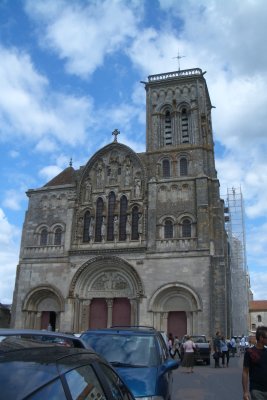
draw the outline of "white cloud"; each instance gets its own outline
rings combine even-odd
[[[0,46],[0,84],[1,88],[0,95],[0,126],[1,136],[6,138],[15,137],[22,137],[32,141],[42,141],[45,135],[53,136],[60,142],[73,146],[84,141],[86,136],[86,130],[94,121],[93,103],[89,97],[81,97],[66,95],[54,92],[49,85],[48,80],[37,72],[32,63],[30,57],[26,54],[15,49],[6,49]]]
[[[36,20],[39,25],[44,27],[39,33],[40,38],[42,45],[51,49],[62,59],[66,61],[66,68],[69,73],[76,74],[82,77],[86,77],[94,72],[97,67],[101,66],[106,55],[110,54],[124,47],[127,43],[128,39],[137,35],[137,26],[138,18],[142,13],[142,2],[129,2],[127,7],[123,1],[118,0],[114,1],[109,0],[98,2],[76,3],[71,3],[67,1],[60,1],[56,2],[49,0],[44,3],[29,0],[26,9],[29,15]]]
[[[0,271],[1,275],[0,286],[0,302],[8,304],[12,302],[13,289],[15,280],[16,266],[18,261],[17,256],[19,252],[19,242],[21,231],[15,226],[9,223],[3,211],[0,207]]]
[[[55,177],[61,172],[62,172],[62,169],[56,165],[51,165],[43,168],[39,171],[39,175],[43,178],[44,178],[48,181]]]
[[[8,190],[4,193],[3,206],[12,210],[17,211],[21,209],[21,204],[25,197],[25,193],[17,189],[11,189],[9,190]]]
[[[254,293],[254,300],[267,300],[267,274],[265,271],[259,272],[251,272],[250,275],[250,279],[253,295]]]

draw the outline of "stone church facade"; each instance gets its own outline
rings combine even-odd
[[[100,328],[115,325],[150,325],[162,331],[171,332],[179,337],[186,333],[213,335],[218,328],[227,335],[230,330],[229,307],[229,265],[227,253],[227,239],[224,226],[224,204],[220,197],[214,158],[214,148],[211,121],[211,105],[207,85],[200,68],[149,76],[145,83],[147,124],[146,131],[146,152],[138,153],[120,143],[117,129],[111,143],[95,153],[85,165],[76,170],[71,165],[41,188],[28,190],[29,203],[23,228],[20,256],[15,285],[12,314],[12,327],[44,329],[50,324],[54,330],[80,332],[90,328]]]

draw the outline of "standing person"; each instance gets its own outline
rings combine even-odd
[[[238,336],[236,339],[236,353],[237,357],[240,357],[240,339]]]
[[[267,334],[267,326],[259,326],[256,331],[256,345],[246,350],[244,355],[243,368],[242,378],[243,394],[243,400],[267,400]]]
[[[240,341],[240,344],[241,354],[244,354],[246,345],[246,340],[243,334],[242,337]]]
[[[168,338],[168,347],[170,356],[173,358],[173,345],[174,339],[172,333],[169,333]]]
[[[221,336],[219,331],[217,331],[213,342],[213,348],[214,352],[213,357],[215,361],[215,368],[220,368],[219,361],[221,354]]]
[[[236,342],[235,337],[232,337],[230,341],[231,347],[231,351],[232,357],[235,357],[236,351]]]
[[[229,365],[229,350],[228,345],[224,336],[222,336],[220,343],[221,341],[222,364],[222,366],[225,367],[225,359],[226,361],[226,367],[230,366]]]
[[[194,363],[195,361],[194,352],[196,348],[196,346],[194,342],[191,339],[189,335],[186,336],[186,341],[184,342],[182,346],[183,346],[184,353],[183,357],[182,366],[183,367],[187,368],[187,372],[190,373],[190,372],[193,373]]]
[[[179,358],[181,358],[180,351],[180,342],[178,338],[177,337],[176,335],[173,342],[173,358],[175,358],[175,355],[178,354]]]

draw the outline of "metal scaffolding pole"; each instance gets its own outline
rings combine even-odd
[[[249,312],[248,308],[249,296],[249,282],[246,255],[246,241],[244,215],[244,206],[241,188],[228,188],[227,190],[225,216],[225,225],[228,236],[230,257],[231,279],[231,289],[232,329],[232,335],[236,336],[248,333],[248,320]]]

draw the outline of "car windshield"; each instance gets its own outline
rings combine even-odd
[[[156,345],[156,341],[154,336],[148,336],[120,334],[104,334],[100,333],[96,334],[92,333],[84,334],[83,338],[95,351],[103,356],[111,363],[115,366],[132,366],[134,367],[151,366],[157,365],[158,361],[158,353]]]

